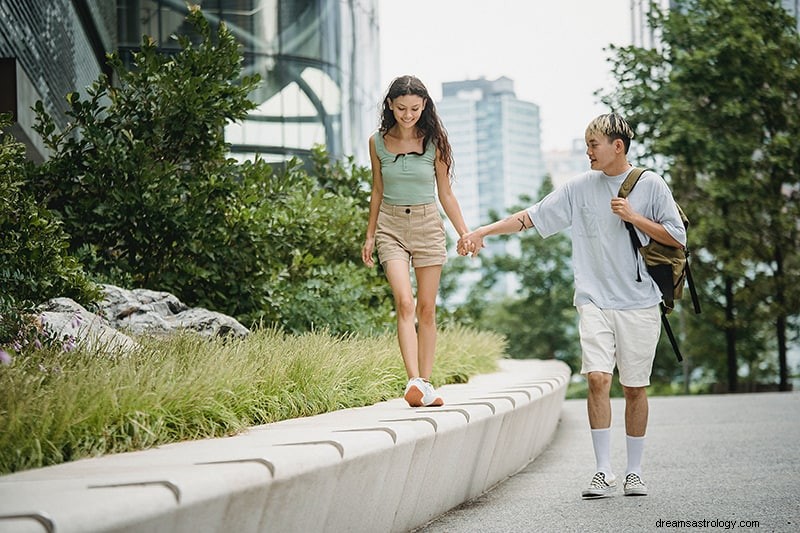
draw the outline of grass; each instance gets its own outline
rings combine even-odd
[[[98,455],[143,449],[167,443],[235,434],[250,426],[366,405],[401,396],[406,379],[395,335],[336,337],[321,331],[294,337],[269,329],[255,331],[241,341],[206,340],[190,333],[166,338],[140,338],[141,348],[124,356],[108,357],[79,348],[68,353],[45,349],[16,357],[11,365],[0,367],[0,474],[9,473]],[[455,327],[440,332],[432,382],[437,385],[466,382],[470,376],[494,371],[505,349],[505,340],[496,334]]]

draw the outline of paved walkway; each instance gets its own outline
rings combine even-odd
[[[725,531],[800,532],[800,392],[708,396],[655,397],[650,399],[650,419],[643,468],[650,495],[646,497],[624,497],[619,489],[614,497],[583,502],[579,494],[593,474],[594,460],[583,399],[565,401],[560,425],[550,446],[528,467],[482,496],[450,512],[422,529],[417,533],[461,532],[494,532]],[[623,421],[624,401],[614,399],[612,403],[614,420],[612,450],[612,463],[618,476],[624,475],[625,453]]]

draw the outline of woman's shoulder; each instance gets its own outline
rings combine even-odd
[[[385,155],[386,149],[382,133],[380,130],[376,131],[370,136],[369,141],[370,146],[374,148],[378,155]]]

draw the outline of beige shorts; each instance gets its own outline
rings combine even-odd
[[[390,260],[401,260],[410,261],[415,268],[420,267],[443,265],[446,261],[446,243],[444,223],[435,203],[407,206],[393,205],[382,202],[378,216],[376,232],[376,247],[380,263],[384,264]]]
[[[613,374],[615,365],[619,368],[620,384],[630,387],[643,387],[650,385],[650,378],[657,345],[661,329],[660,310],[657,305],[649,308],[628,310],[618,310],[600,309],[593,304],[578,305],[580,340],[582,351],[582,365],[581,374],[597,371]]]

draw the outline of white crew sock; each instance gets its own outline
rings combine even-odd
[[[607,479],[613,479],[613,474],[611,466],[610,455],[611,427],[603,429],[592,429],[591,432],[593,445],[596,461],[597,471],[605,472]]]
[[[627,435],[626,437],[627,451],[627,463],[626,476],[630,473],[634,473],[641,477],[641,465],[643,454],[645,441],[645,437],[635,437]]]

